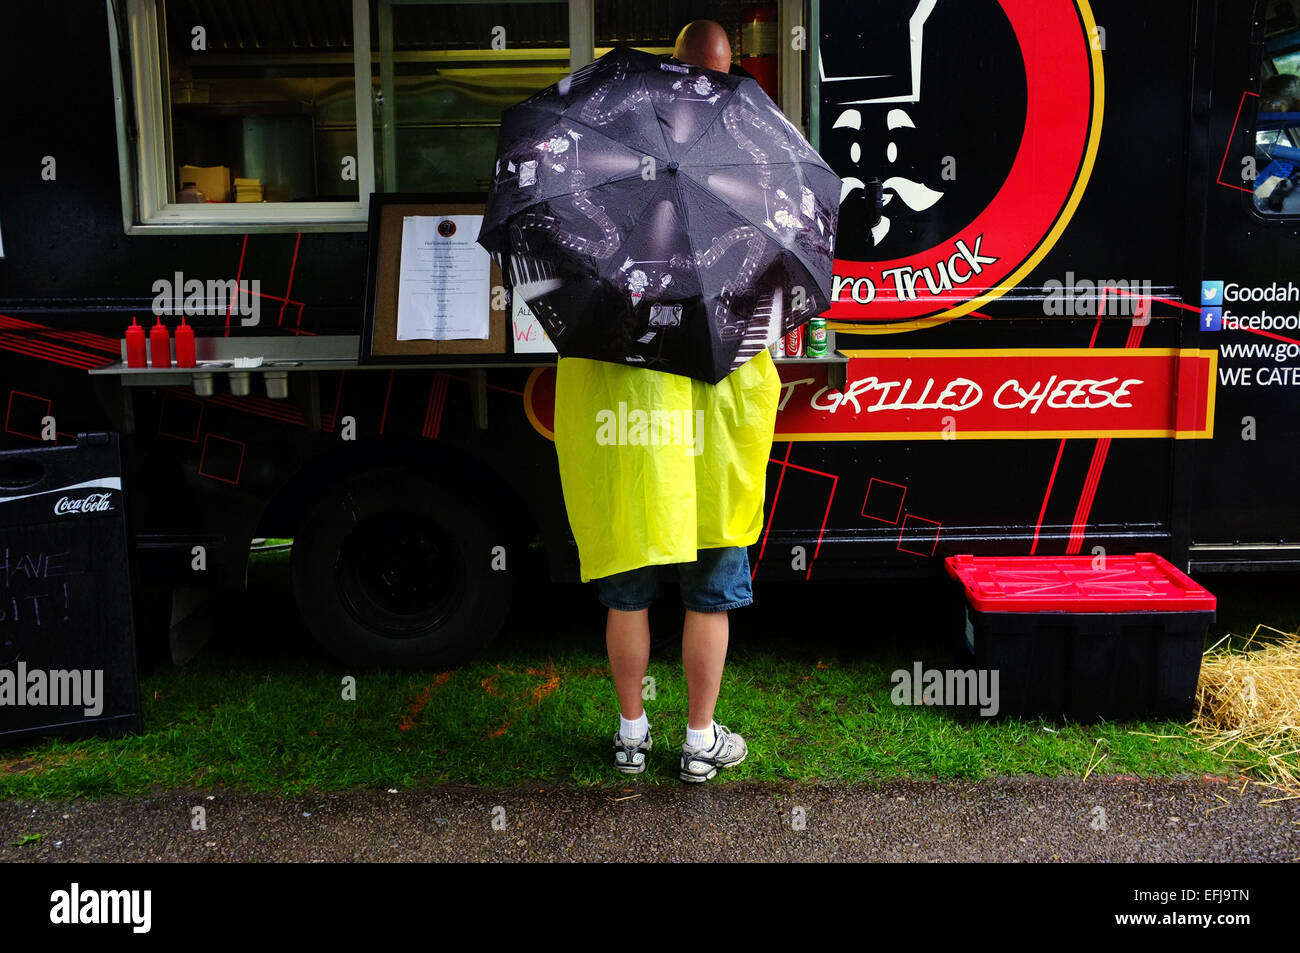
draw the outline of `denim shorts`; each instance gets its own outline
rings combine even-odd
[[[751,604],[753,600],[747,547],[724,547],[698,550],[696,562],[673,564],[677,569],[683,606],[688,610],[706,613],[723,611]],[[658,593],[660,574],[667,566],[652,565],[596,579],[599,601],[607,607],[624,611],[636,611],[647,608],[653,603]]]

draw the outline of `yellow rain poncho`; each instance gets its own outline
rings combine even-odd
[[[554,432],[564,499],[580,558],[580,577],[583,582],[644,566],[695,561],[697,550],[756,543],[762,528],[766,469],[772,443],[781,385],[771,354],[765,349],[714,386],[675,374],[579,358],[561,358],[557,365]]]

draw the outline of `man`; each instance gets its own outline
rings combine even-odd
[[[747,547],[757,541],[761,528],[766,468],[773,435],[781,381],[766,349],[716,385],[657,371],[577,358],[561,358],[556,371],[555,440],[567,510],[580,553],[582,580],[596,579],[599,599],[607,608],[606,644],[620,708],[620,726],[614,737],[614,767],[626,774],[641,774],[653,742],[641,695],[650,653],[649,607],[657,595],[659,566],[676,563],[685,615],[681,649],[689,696],[686,740],[681,749],[679,778],[700,783],[746,759],[746,740],[714,719],[729,638],[728,610],[753,603]],[[611,445],[597,441],[597,419],[622,405],[680,421],[689,438],[670,445]],[[712,20],[690,22],[678,36],[673,57],[682,63],[727,73],[732,55],[726,31]]]

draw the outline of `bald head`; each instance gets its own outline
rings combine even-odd
[[[727,31],[714,20],[696,20],[687,24],[678,35],[673,55],[680,62],[728,73],[731,65],[731,49]]]

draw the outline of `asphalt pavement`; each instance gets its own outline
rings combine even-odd
[[[0,861],[178,861],[913,861],[1300,862],[1300,799],[1271,802],[1280,792],[1239,780],[1208,778],[1161,780],[1093,775],[1090,779],[1015,777],[972,782],[899,781],[857,786],[713,781],[699,786],[628,783],[602,788],[531,787],[502,790],[453,785],[416,791],[360,790],[289,797],[212,792],[177,792],[101,800],[0,802]]]

